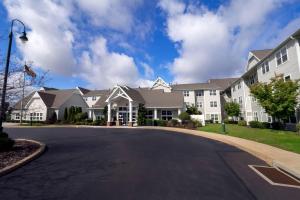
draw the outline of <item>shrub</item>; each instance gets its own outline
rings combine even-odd
[[[298,134],[300,134],[300,124],[299,122],[296,126],[296,131],[297,129]]]
[[[238,121],[238,125],[241,126],[247,126],[247,122],[243,120],[239,120],[241,121]]]
[[[198,127],[202,127],[202,123],[200,121],[196,120],[192,120],[192,122],[193,122],[195,127],[198,128]]]
[[[101,122],[99,121],[101,120],[96,120],[92,122],[92,125],[95,126],[99,126]]]
[[[263,128],[263,126],[261,122],[257,121],[250,121],[249,124],[251,128]]]
[[[77,113],[74,118],[76,122],[81,122],[79,121],[86,120],[88,117],[88,113],[86,112],[82,113]]]
[[[167,126],[171,127],[175,127],[178,126],[179,123],[177,119],[173,119],[167,122]]]
[[[146,119],[145,121],[145,125],[148,126],[154,126],[154,120],[152,119]]]
[[[280,122],[275,122],[271,123],[271,128],[277,130],[283,130],[284,128],[284,124]]]
[[[263,128],[268,129],[270,128],[271,124],[267,122],[263,122],[261,123]]]
[[[3,151],[7,151],[11,149],[12,149],[12,148],[14,144],[14,140],[11,139],[7,136],[9,135],[4,132],[3,132],[1,133],[0,134],[0,152]]]
[[[52,116],[48,119],[48,122],[49,124],[53,124],[57,122],[57,116],[56,112],[54,112],[50,115]]]
[[[157,124],[157,126],[166,126],[167,125],[167,121],[165,120],[155,120]]]
[[[183,112],[178,116],[180,120],[184,121],[189,120],[191,119],[190,115],[186,112]]]

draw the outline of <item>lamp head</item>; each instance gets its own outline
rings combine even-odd
[[[19,37],[22,42],[24,43],[28,41],[28,39],[26,35],[26,34],[25,30],[22,35]]]

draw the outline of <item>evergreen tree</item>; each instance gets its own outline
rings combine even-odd
[[[147,111],[145,107],[144,108],[144,104],[139,104],[138,111],[138,124],[139,126],[144,125],[146,125],[146,115]]]
[[[67,106],[64,110],[64,121],[68,121],[68,109]]]

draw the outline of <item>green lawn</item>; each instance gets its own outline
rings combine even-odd
[[[226,134],[232,136],[251,140],[266,144],[273,146],[290,151],[297,153],[300,153],[300,136],[298,135],[294,132],[286,131],[282,131],[267,129],[261,129],[251,128],[235,125],[230,124],[226,124]],[[204,127],[199,128],[199,130],[208,132],[221,133],[222,127],[221,129],[221,124],[209,124]]]

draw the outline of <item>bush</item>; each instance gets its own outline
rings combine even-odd
[[[0,134],[0,152],[3,151],[7,151],[11,149],[12,149],[12,148],[14,144],[14,140],[11,139],[7,136],[9,135],[4,132],[3,132],[1,133]]]
[[[300,124],[299,122],[296,126],[296,131],[297,129],[298,134],[300,134]]]
[[[157,126],[167,126],[167,121],[165,120],[155,120]]]
[[[271,126],[271,124],[267,122],[263,122],[261,123],[263,128],[265,129],[269,129]]]
[[[239,120],[241,121],[238,121],[238,125],[241,126],[247,126],[247,122],[243,120]]]
[[[280,122],[275,122],[271,123],[271,128],[277,130],[283,130],[284,128],[284,124]]]
[[[146,119],[145,122],[145,126],[154,126],[154,120],[152,119]]]
[[[167,126],[171,127],[175,127],[178,126],[179,123],[177,119],[173,119],[167,122]]]
[[[201,127],[202,127],[202,123],[200,121],[196,120],[192,120],[194,124],[194,125],[196,128]]]
[[[178,116],[180,120],[184,121],[189,120],[191,119],[190,115],[186,112],[183,112]]]
[[[249,124],[251,128],[263,128],[263,126],[261,122],[257,121],[250,121]]]
[[[74,117],[75,121],[78,122],[85,120],[88,118],[88,113],[86,112],[82,113],[77,113]]]

